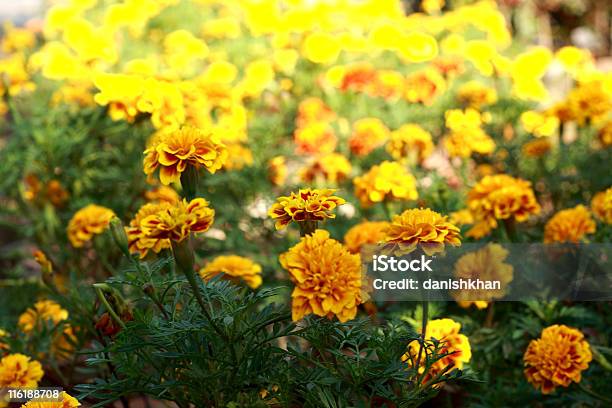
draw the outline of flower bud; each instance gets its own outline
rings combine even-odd
[[[128,239],[122,222],[119,218],[114,216],[110,221],[109,225],[111,234],[115,243],[123,253],[125,256],[130,257],[128,242]]]

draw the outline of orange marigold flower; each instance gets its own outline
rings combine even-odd
[[[536,199],[530,182],[503,174],[486,176],[478,183],[472,189],[468,194],[467,204],[477,223],[475,226],[476,230],[485,235],[498,226],[498,220],[514,219],[518,222],[524,222],[532,215],[538,215],[541,209]],[[471,235],[472,231],[468,231],[467,236]]]
[[[345,91],[350,90],[360,92],[366,92],[375,83],[377,76],[377,72],[371,64],[367,63],[357,63],[345,67],[344,73],[340,85],[340,90]]]
[[[592,354],[588,343],[584,338],[583,333],[576,329],[563,325],[552,325],[543,330],[539,339],[532,340],[528,346],[523,358],[525,367],[524,373],[527,379],[533,386],[544,394],[551,394],[557,386],[568,387],[571,382],[579,383],[581,379],[581,372],[587,369],[592,358]]]
[[[227,145],[228,157],[223,167],[228,171],[235,170],[240,170],[247,166],[251,166],[254,162],[252,151],[248,148],[239,143],[231,143]]]
[[[443,75],[449,78],[455,77],[459,74],[463,73],[465,69],[463,60],[461,57],[452,55],[448,55],[444,56],[441,56],[432,61],[432,66],[439,72]]]
[[[212,226],[214,219],[215,211],[209,207],[209,203],[203,198],[196,198],[187,203],[186,199],[173,205],[165,206],[155,213],[147,216],[140,223],[143,238],[160,240],[167,239],[178,242],[181,242],[189,236],[191,232],[196,233],[201,233],[206,231]]]
[[[66,190],[58,180],[52,180],[47,183],[46,188],[46,195],[50,202],[55,206],[60,206],[69,199],[69,194]]]
[[[594,214],[600,219],[608,224],[612,224],[612,186],[606,190],[598,193],[594,196],[591,202],[591,208]]]
[[[198,168],[202,166],[207,169],[210,173],[214,173],[222,167],[226,160],[228,154],[225,146],[216,135],[207,130],[185,126],[177,130],[157,133],[150,145],[144,152],[144,172],[148,175],[152,174],[159,168],[160,181],[165,185],[179,181],[181,175],[186,169],[188,165]]]
[[[322,221],[335,218],[334,210],[337,206],[344,205],[346,201],[342,198],[332,194],[337,190],[331,189],[308,189],[300,189],[297,193],[291,192],[290,196],[282,196],[278,198],[276,203],[272,205],[268,212],[269,216],[275,220],[275,226],[276,230],[284,228],[292,221],[298,222],[313,221]]]
[[[411,123],[402,125],[398,130],[392,131],[390,139],[386,146],[387,152],[396,160],[407,159],[412,162],[421,162],[432,154],[434,147],[431,134],[418,125]]]
[[[590,213],[586,207],[581,204],[573,208],[562,210],[558,212],[546,223],[544,231],[544,243],[565,242],[578,243],[584,240],[586,235],[594,233],[596,229],[596,225]]]
[[[81,405],[77,399],[62,391],[60,395],[61,401],[47,402],[40,402],[32,400],[22,406],[21,408],[75,408],[81,406]]]
[[[462,209],[457,211],[456,211],[449,214],[449,223],[459,226],[468,225],[474,223],[474,218],[472,214],[469,209]]]
[[[378,118],[364,118],[357,121],[353,124],[353,132],[349,139],[349,146],[352,153],[361,156],[369,154],[372,151],[383,144],[389,138],[390,132],[388,128]]]
[[[0,388],[36,388],[39,382],[42,378],[44,374],[41,364],[37,361],[33,360],[29,357],[22,354],[10,354],[0,359]]]
[[[301,172],[300,177],[304,182],[310,183],[319,180],[328,182],[334,184],[346,179],[352,168],[351,164],[347,158],[341,154],[337,153],[331,153],[319,157]]]
[[[469,309],[472,305],[476,307],[477,309],[482,310],[487,308],[490,302],[486,301],[457,301],[457,304],[461,307],[465,309]]]
[[[268,161],[268,177],[272,183],[277,186],[283,185],[285,182],[287,177],[288,171],[286,163],[286,160],[284,156],[277,156]]]
[[[73,216],[68,225],[67,231],[68,237],[74,247],[78,248],[82,247],[87,242],[91,240],[94,235],[100,234],[106,230],[112,217],[115,215],[113,211],[105,207],[91,204],[76,212]]]
[[[5,330],[1,329],[0,330],[0,354],[3,354],[3,351],[5,351],[9,350],[9,346],[5,343],[4,343],[1,341],[7,337],[8,337],[8,333]]]
[[[159,253],[162,249],[170,248],[171,244],[169,239],[165,238],[152,238],[145,235],[143,231],[143,221],[149,216],[158,214],[159,212],[170,208],[174,205],[178,204],[178,200],[174,203],[163,202],[155,203],[150,203],[146,204],[141,207],[125,229],[126,234],[128,238],[128,247],[131,253],[139,253],[141,259],[147,256],[149,250],[153,250],[155,253]]]
[[[493,140],[480,126],[488,120],[488,114],[482,114],[473,108],[469,108],[465,110],[453,109],[445,112],[445,123],[450,132],[444,140],[444,144],[450,156],[468,158],[472,153],[489,154],[494,151],[496,146]]]
[[[145,192],[145,199],[150,202],[165,202],[170,204],[174,204],[180,201],[180,197],[178,193],[172,188],[167,186],[161,186],[157,187],[152,190]]]
[[[405,167],[396,162],[384,161],[378,165],[373,166],[367,173],[354,179],[355,193],[364,209],[387,199],[415,200],[419,197],[416,188],[416,180],[413,175],[408,172]]]
[[[301,154],[311,154],[332,153],[336,147],[337,141],[335,133],[329,124],[325,122],[311,122],[304,126],[295,130],[294,136],[294,140],[296,147],[296,153]]]
[[[440,343],[436,354],[448,354],[432,363],[427,373],[422,380],[424,383],[437,376],[445,373],[449,373],[455,369],[462,369],[465,363],[468,363],[471,359],[471,348],[468,337],[460,333],[461,328],[461,324],[448,318],[430,320],[427,324],[425,332],[425,345],[423,348],[421,360],[418,369],[419,373],[423,373],[425,369],[425,363],[427,358],[433,358],[433,354],[435,349],[434,340]],[[415,365],[419,355],[420,343],[416,340],[409,343],[407,353],[402,357],[402,361],[406,362],[411,366]]]
[[[424,105],[428,106],[432,105],[437,96],[444,92],[446,88],[446,83],[444,79],[436,70],[430,69],[426,69],[409,75],[406,79],[404,87],[406,100],[412,103],[421,103]]]
[[[551,150],[552,146],[551,142],[546,138],[541,138],[530,141],[526,143],[522,146],[522,153],[526,156],[535,158],[542,157]]]
[[[292,293],[292,318],[295,322],[312,313],[319,316],[331,318],[335,315],[342,323],[356,317],[357,307],[361,302],[362,297],[361,293],[362,285],[361,267],[359,255],[352,254],[339,242],[329,237],[329,232],[322,230],[316,230],[313,234],[303,237],[300,242],[279,257],[282,267],[288,271],[295,287]]]
[[[608,147],[612,146],[612,120],[609,120],[601,127],[598,133],[598,136],[599,140],[604,147]]]
[[[235,255],[229,255],[225,256],[218,256],[199,271],[200,275],[204,280],[208,280],[222,273],[226,279],[237,280],[242,279],[250,288],[254,289],[258,287],[262,284],[262,276],[261,278],[262,269],[260,265],[247,258]]]
[[[359,253],[363,245],[379,243],[383,241],[386,235],[386,230],[389,226],[389,222],[383,221],[364,221],[354,226],[348,230],[344,237],[344,242],[348,250],[352,253]]]
[[[319,98],[313,97],[309,97],[300,102],[297,115],[296,122],[297,127],[300,128],[314,122],[328,122],[336,118],[336,114]]]
[[[458,100],[472,108],[479,109],[484,106],[494,104],[497,100],[497,93],[495,89],[487,86],[475,80],[464,83],[458,90],[457,95]]]
[[[457,247],[461,244],[459,228],[447,221],[447,217],[440,214],[430,209],[421,209],[411,209],[405,210],[402,214],[394,216],[385,232],[385,242],[394,246],[399,246],[402,251],[412,251],[419,245],[425,252],[429,254],[443,250],[446,243]]]
[[[381,70],[377,72],[376,80],[375,80],[369,93],[373,96],[381,97],[387,100],[396,99],[400,97],[404,94],[405,90],[404,91],[405,81],[403,75],[399,72],[391,70]]]
[[[612,100],[606,91],[606,87],[603,79],[596,79],[579,83],[579,85],[570,92],[567,99],[567,104],[573,119],[577,121],[580,126],[588,122],[598,122],[606,117],[612,109]]]

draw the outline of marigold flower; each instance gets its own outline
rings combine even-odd
[[[41,364],[37,361],[33,360],[29,357],[22,354],[10,354],[0,359],[0,388],[36,388],[39,382],[42,378],[44,374]]]
[[[386,230],[389,226],[389,222],[385,221],[364,221],[354,226],[348,230],[344,237],[344,242],[350,253],[360,253],[362,246],[369,244],[377,244],[383,241],[386,236]]]
[[[472,305],[476,307],[477,309],[482,310],[487,308],[490,302],[486,301],[457,301],[457,304],[461,307],[465,309],[469,309]]]
[[[377,79],[377,72],[371,64],[367,63],[357,63],[344,67],[339,85],[340,90],[345,91],[349,90],[359,92],[367,92]]]
[[[407,100],[412,103],[421,103],[426,106],[432,105],[436,97],[444,92],[446,88],[446,83],[444,78],[434,69],[427,69],[410,74],[407,77],[404,85],[406,101]]]
[[[455,109],[445,112],[446,127],[451,131],[444,140],[444,144],[451,157],[468,157],[475,152],[481,154],[489,154],[493,152],[496,146],[492,138],[484,132],[480,126],[486,121],[486,116],[471,108],[464,110]]]
[[[72,245],[77,248],[83,247],[85,243],[91,240],[94,235],[103,233],[108,227],[111,218],[115,215],[113,211],[105,207],[99,206],[94,204],[90,204],[76,212],[73,216],[68,225],[67,230],[68,237]]]
[[[449,222],[454,225],[460,226],[472,224],[474,223],[474,217],[469,209],[460,209],[462,210],[455,211],[449,214]]]
[[[563,242],[579,243],[584,240],[587,234],[595,233],[596,225],[590,213],[586,207],[581,204],[573,208],[562,210],[556,213],[546,224],[544,230],[544,243]]]
[[[520,118],[521,122],[526,131],[537,137],[552,136],[557,130],[559,126],[559,119],[555,116],[548,115],[534,111],[525,111]]]
[[[228,157],[226,161],[223,166],[226,170],[230,171],[235,170],[240,170],[247,166],[251,166],[254,162],[252,151],[248,148],[239,143],[231,143],[227,145]]]
[[[145,199],[149,202],[163,202],[171,204],[174,204],[180,201],[180,197],[178,193],[172,188],[167,186],[162,185],[144,193]]]
[[[524,373],[527,379],[533,386],[544,394],[551,394],[558,386],[567,387],[573,382],[579,383],[581,379],[581,372],[587,369],[592,359],[592,355],[589,344],[584,338],[583,333],[576,329],[563,325],[552,325],[543,330],[539,339],[532,340],[528,346],[523,358],[525,367]]]
[[[416,188],[416,180],[413,175],[408,172],[405,167],[396,162],[384,161],[378,165],[373,166],[367,173],[353,180],[356,195],[360,201],[361,205],[365,208],[369,207],[386,199],[398,200],[415,200],[419,197]]]
[[[298,128],[303,127],[310,123],[317,122],[328,122],[335,119],[336,115],[320,98],[310,97],[301,101],[298,107],[298,112],[296,120],[296,124]]]
[[[70,194],[66,190],[58,180],[50,180],[46,186],[46,195],[49,200],[54,206],[58,207],[68,200]]]
[[[327,64],[332,63],[337,59],[341,49],[341,45],[336,37],[328,33],[316,31],[310,34],[304,39],[302,51],[305,58],[315,63],[322,64]]]
[[[528,142],[523,145],[521,150],[524,155],[530,157],[538,158],[543,156],[551,150],[552,146],[551,142],[546,138],[532,140]]]
[[[1,329],[0,330],[0,354],[5,354],[2,352],[10,350],[9,349],[9,346],[5,343],[4,343],[1,341],[7,337],[8,337],[8,333],[5,330]]]
[[[61,401],[47,402],[29,401],[20,408],[75,408],[81,406],[81,405],[77,399],[62,391],[60,395]]]
[[[381,97],[387,100],[396,99],[404,95],[405,89],[404,90],[405,82],[404,76],[399,72],[391,70],[379,70],[376,75],[376,79],[369,91],[370,95],[376,97]]]
[[[385,142],[388,138],[390,133],[388,128],[377,118],[364,118],[357,121],[353,124],[353,132],[349,139],[349,147],[354,154],[361,156],[366,155]]]
[[[604,147],[608,147],[612,146],[612,120],[608,120],[599,130],[598,135],[599,140]]]
[[[337,139],[333,130],[329,124],[325,122],[310,122],[303,127],[295,129],[294,140],[296,147],[296,153],[301,154],[315,154],[330,153],[334,151],[337,143]]]
[[[465,68],[463,59],[457,56],[451,55],[447,55],[445,56],[441,56],[432,61],[432,66],[439,72],[443,75],[449,78],[452,78],[464,72]]]
[[[357,307],[361,302],[362,277],[360,259],[359,255],[352,254],[339,242],[329,237],[329,232],[322,230],[316,230],[313,234],[303,237],[300,242],[279,257],[282,267],[288,271],[291,279],[296,285],[292,293],[292,318],[295,322],[312,313],[319,316],[331,318],[335,315],[342,323],[356,317]]]
[[[412,158],[421,162],[432,154],[434,147],[431,134],[418,125],[411,123],[402,125],[398,130],[392,131],[390,139],[386,146],[386,150],[395,160],[408,159]]]
[[[447,221],[447,217],[440,214],[430,209],[411,209],[405,210],[402,214],[393,216],[389,226],[385,231],[385,242],[394,246],[399,246],[402,251],[412,252],[419,245],[427,253],[431,253],[438,252],[444,248],[445,244],[449,244],[453,246],[457,246],[461,245],[459,228]]]
[[[595,79],[587,81],[583,81],[568,94],[567,101],[568,107],[572,117],[580,126],[588,122],[595,123],[606,118],[608,114],[612,109],[612,98],[610,98],[610,94],[606,91],[603,79]]]
[[[208,280],[220,274],[229,279],[234,280],[242,279],[250,288],[255,289],[262,284],[262,276],[261,278],[262,269],[260,265],[247,258],[235,255],[229,255],[225,256],[218,256],[198,271],[203,280]]]
[[[277,186],[283,185],[285,182],[288,174],[288,170],[286,164],[286,160],[284,156],[277,156],[268,161],[268,177],[272,183]]]
[[[198,168],[202,166],[213,174],[222,167],[227,158],[228,154],[226,147],[217,137],[209,131],[186,126],[178,130],[160,133],[154,139],[151,144],[144,152],[144,172],[148,175],[152,174],[159,168],[160,181],[165,185],[179,181],[182,174],[189,164]]]
[[[168,249],[171,245],[170,240],[166,238],[151,238],[145,235],[143,231],[143,221],[149,216],[158,214],[159,212],[170,208],[180,202],[178,200],[173,203],[166,202],[150,203],[144,205],[140,208],[125,230],[128,240],[128,247],[131,253],[139,253],[141,259],[147,256],[149,250],[153,250],[155,253],[159,253],[162,249]]]
[[[298,222],[313,221],[322,221],[335,218],[334,210],[337,206],[344,205],[346,201],[342,198],[332,194],[337,190],[331,189],[300,189],[297,193],[291,192],[290,196],[282,196],[277,198],[277,202],[270,207],[268,214],[275,222],[275,227],[277,230],[285,228],[292,221]]]
[[[591,208],[594,214],[600,219],[608,224],[612,224],[612,186],[606,190],[599,192],[594,196],[591,202]]]
[[[465,363],[470,362],[472,354],[469,339],[463,334],[459,333],[461,329],[461,324],[448,318],[430,320],[427,324],[424,337],[425,343],[422,353],[423,354],[418,369],[419,373],[424,373],[426,358],[432,356],[434,349],[433,339],[439,342],[438,354],[448,354],[432,363],[428,372],[422,380],[424,384],[431,379],[444,373],[448,373],[455,369],[462,369]],[[421,345],[416,339],[409,344],[407,353],[402,357],[402,361],[406,362],[411,366],[416,363]]]
[[[492,104],[497,101],[497,93],[495,89],[487,86],[476,80],[472,80],[462,85],[458,90],[457,96],[459,101],[474,109],[479,109],[484,106]]]
[[[310,183],[316,180],[321,179],[329,183],[335,184],[345,179],[351,171],[351,164],[347,158],[341,154],[337,153],[331,153],[319,157],[301,172],[300,177],[305,182]]]
[[[209,207],[209,203],[203,198],[196,198],[187,203],[186,199],[173,205],[164,206],[154,214],[146,216],[140,223],[140,228],[142,232],[142,238],[159,240],[168,239],[173,241],[180,242],[189,237],[190,233],[201,233],[206,231],[212,226],[214,219],[215,211]]]
[[[434,59],[438,53],[438,45],[436,39],[432,36],[428,34],[420,32],[412,32],[405,35],[399,42],[399,46],[397,49],[399,56],[407,62],[412,63],[418,63],[428,61]]]
[[[530,182],[503,174],[486,176],[468,192],[468,206],[477,223],[474,228],[482,234],[487,234],[498,225],[498,220],[514,219],[518,222],[524,222],[532,215],[538,215],[541,209],[536,199]],[[466,233],[471,236],[473,231]]]

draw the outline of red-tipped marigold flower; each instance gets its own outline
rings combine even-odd
[[[284,228],[292,221],[298,222],[313,221],[321,221],[331,218],[335,218],[333,211],[336,207],[344,204],[345,200],[332,194],[336,191],[332,189],[300,189],[298,193],[292,192],[290,196],[283,196],[278,198],[276,203],[272,205],[268,213],[271,218],[275,220],[275,226],[277,230]]]
[[[178,242],[180,242],[187,238],[192,232],[197,233],[205,232],[210,228],[214,221],[215,211],[209,207],[209,203],[204,198],[197,198],[188,202],[184,200],[172,206],[166,206],[154,214],[148,216],[143,219],[140,225],[142,233],[142,237],[149,239],[169,239]]]

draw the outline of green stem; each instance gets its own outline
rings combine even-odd
[[[127,328],[125,324],[116,313],[115,311],[108,302],[103,292],[100,287],[97,286],[97,284],[93,284],[96,294],[107,310],[110,315],[121,328],[123,329]]]
[[[198,177],[198,172],[197,168],[189,164],[181,175],[181,183],[185,197],[190,201],[197,197]]]

